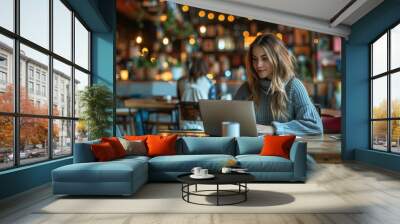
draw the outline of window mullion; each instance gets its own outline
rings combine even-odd
[[[50,118],[49,120],[48,118],[48,140],[49,144],[48,145],[49,159],[53,159],[53,137],[52,139],[53,133],[53,118],[52,120],[53,112],[53,94],[51,94],[53,89],[53,59],[52,55],[49,55],[49,62],[48,81],[49,85],[48,86],[49,109],[48,111]],[[50,52],[53,52],[53,0],[49,0],[49,48]]]
[[[388,103],[387,107],[388,113],[388,118],[390,118],[392,117],[391,108],[391,73],[387,74],[387,85],[388,93],[387,91]],[[387,71],[390,71],[390,59],[391,61],[390,54],[391,49],[390,40],[390,34],[391,36],[390,28],[387,33]],[[392,124],[391,126],[392,121],[390,119],[388,122],[388,126],[387,130],[388,130],[387,136],[388,134],[388,152],[391,152],[391,141],[392,143],[391,136],[391,132]]]
[[[14,42],[14,61],[13,65],[14,77],[14,110],[15,114],[20,114],[20,107],[19,103],[20,99],[20,46],[19,39],[15,37]],[[14,142],[14,166],[20,166],[20,152],[19,154],[20,144],[20,119],[18,116],[14,116],[14,136],[13,134]],[[19,8],[20,10],[20,0],[14,0],[14,29],[17,35],[19,35],[20,29]]]
[[[71,34],[72,35],[71,42],[71,57],[73,66],[71,68],[71,88],[72,94],[71,99],[72,97],[71,114],[72,112],[71,117],[75,118],[75,23],[74,19],[75,17],[75,13],[76,12],[72,11],[71,20],[72,25]],[[74,119],[72,122],[71,145],[72,155],[74,154],[75,136],[75,130],[76,122]]]

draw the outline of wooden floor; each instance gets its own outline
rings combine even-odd
[[[124,214],[37,214],[32,212],[55,198],[51,195],[50,186],[43,186],[31,191],[0,202],[0,223],[27,223],[31,224],[68,223],[83,223],[87,224],[91,223],[124,224],[132,223],[143,224],[155,224],[160,223],[165,224],[169,223],[174,224],[185,223],[213,224],[226,223],[230,224],[247,223],[245,224],[260,223],[303,223],[307,224],[318,223],[377,223],[381,224],[400,223],[400,174],[394,173],[360,164],[356,163],[347,163],[343,164],[317,164],[309,178],[308,182],[315,183],[323,186],[348,202],[355,201],[359,202],[361,201],[367,204],[361,213],[353,214],[236,214]]]

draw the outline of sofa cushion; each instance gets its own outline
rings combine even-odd
[[[237,137],[236,139],[237,143],[236,148],[236,155],[253,154],[259,154],[263,146],[263,138],[262,136],[260,137]]]
[[[100,140],[103,142],[109,142],[114,150],[115,154],[117,158],[121,158],[125,156],[126,156],[126,152],[123,146],[117,137],[104,137]]]
[[[293,170],[293,163],[289,160],[282,157],[272,156],[249,155],[239,155],[235,157],[238,161],[241,168],[247,168],[249,172],[292,172]]]
[[[210,154],[216,154],[235,155],[235,143],[234,138],[230,137],[200,137],[202,138],[196,137],[183,137],[179,142],[177,150],[177,154],[193,155]]]
[[[175,155],[176,153],[176,141],[178,136],[176,135],[163,136],[157,135],[148,135],[146,142],[147,142],[148,154],[148,156],[154,157],[155,156],[171,155]]]
[[[91,149],[96,159],[96,161],[100,161],[100,162],[113,160],[119,157],[115,154],[115,151],[110,143],[106,142],[103,142],[98,144],[93,144],[91,145]]]
[[[137,140],[127,140],[123,138],[119,138],[120,141],[126,152],[126,155],[138,155],[143,156],[147,155],[147,150],[145,141]]]
[[[180,172],[191,172],[192,167],[202,167],[208,169],[212,172],[218,171],[226,164],[229,159],[236,159],[230,155],[222,155],[210,154],[208,155],[185,155],[163,156],[155,157],[149,160],[149,170],[153,172],[156,171],[171,172],[169,171]]]
[[[265,136],[264,139],[264,144],[262,149],[260,153],[260,155],[265,156],[276,156],[285,157],[283,158],[289,159],[290,149],[292,145],[296,138],[297,137],[293,135],[289,135],[287,136]]]
[[[123,137],[127,140],[134,141],[138,140],[146,142],[144,141],[146,141],[148,136],[146,135],[142,135],[134,136],[136,135],[130,136],[126,135]]]
[[[118,160],[105,162],[83,163],[79,163],[67,165],[53,170],[53,181],[64,182],[127,182],[132,181],[132,177],[134,172],[139,172],[148,171],[143,167],[147,166],[146,162],[136,159],[131,159],[130,161],[124,160]]]

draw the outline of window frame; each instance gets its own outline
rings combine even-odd
[[[20,0],[13,0],[14,19],[14,32],[0,26],[0,35],[13,39],[13,50],[12,54],[13,60],[11,71],[14,79],[14,108],[13,112],[0,112],[0,116],[9,116],[13,118],[13,149],[14,157],[13,166],[0,168],[0,172],[21,167],[45,162],[50,160],[68,157],[73,155],[75,139],[75,126],[80,117],[75,117],[75,109],[73,106],[70,116],[59,116],[53,115],[53,58],[71,67],[71,88],[72,95],[71,104],[74,105],[76,95],[74,86],[75,78],[75,69],[76,69],[88,75],[89,79],[88,86],[92,85],[91,51],[92,49],[91,43],[92,31],[84,21],[72,8],[65,0],[59,0],[67,9],[71,11],[71,16],[70,20],[71,24],[71,59],[67,59],[53,51],[53,31],[54,33],[53,24],[54,19],[53,16],[53,0],[47,0],[49,4],[49,48],[47,49],[20,35]],[[20,45],[22,44],[48,56],[48,83],[46,86],[48,101],[48,111],[46,115],[21,113],[20,108],[20,63]],[[36,162],[21,164],[20,153],[20,118],[43,118],[47,119],[48,125],[47,147],[48,153],[47,158]],[[54,156],[53,138],[53,121],[60,120],[71,121],[71,154],[60,156]],[[88,70],[75,63],[75,28],[74,21],[75,17],[81,23],[88,32]],[[34,87],[36,83],[36,69],[33,69],[33,80]],[[30,79],[30,74],[27,72],[26,77],[27,83]],[[38,83],[42,84],[40,71]],[[27,71],[30,69],[29,64],[27,64]]]
[[[397,26],[400,26],[400,21],[397,21],[380,34],[368,44],[369,50],[369,150],[384,152],[394,154],[400,154],[400,152],[392,152],[392,134],[391,136],[392,129],[392,121],[400,121],[400,117],[392,117],[391,104],[392,104],[391,93],[392,88],[391,83],[392,76],[399,72],[400,72],[400,67],[391,69],[391,30]],[[382,77],[386,77],[387,95],[387,103],[386,107],[387,113],[386,118],[373,118],[373,92],[374,90],[373,85],[373,81],[377,79]],[[387,68],[385,72],[374,75],[373,72],[373,44],[378,40],[385,35],[387,33],[387,64]],[[381,150],[374,148],[373,123],[373,122],[377,121],[387,121],[387,126],[386,151]]]

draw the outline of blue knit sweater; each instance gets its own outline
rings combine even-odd
[[[300,136],[305,135],[317,135],[323,133],[323,129],[321,119],[315,107],[311,101],[305,88],[299,79],[295,78],[289,80],[285,87],[288,98],[287,113],[289,117],[285,120],[282,119],[274,121],[270,105],[272,95],[268,93],[271,81],[267,79],[260,80],[259,90],[260,96],[260,102],[258,106],[255,105],[256,120],[257,124],[267,125],[271,125],[275,128],[275,132],[277,135],[292,134]],[[250,91],[247,81],[238,90],[234,98],[236,100],[250,100]]]

